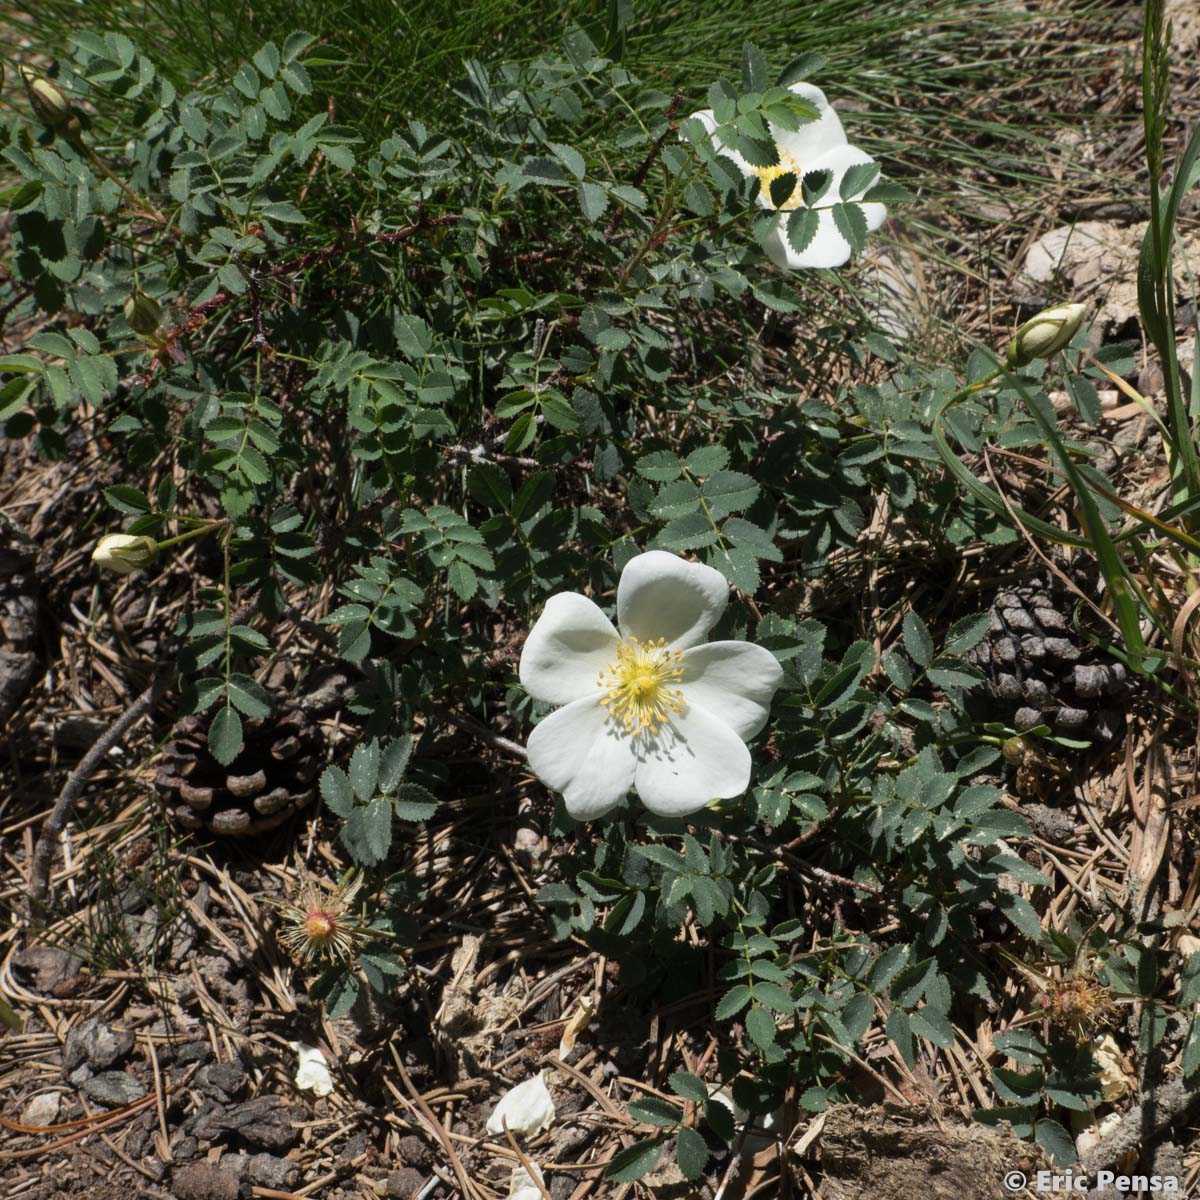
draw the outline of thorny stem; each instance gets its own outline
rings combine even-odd
[[[80,140],[74,144],[84,153],[95,167],[118,187],[142,214],[163,225],[167,225],[167,217],[150,201],[132,189],[114,172],[94,149],[84,146]]]
[[[654,142],[632,180],[632,186],[641,187],[653,163],[661,152],[667,138],[674,128],[672,122],[682,97],[682,90],[676,90],[666,112],[667,127]],[[605,241],[611,241],[625,214],[625,205],[617,207],[605,230]]]

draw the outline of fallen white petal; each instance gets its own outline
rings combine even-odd
[[[1112,1035],[1106,1035],[1093,1049],[1093,1053],[1099,1067],[1099,1082],[1103,1099],[1108,1102],[1115,1102],[1131,1091],[1132,1082],[1125,1070],[1120,1049]]]
[[[325,1057],[319,1048],[297,1042],[289,1042],[289,1046],[298,1054],[298,1068],[295,1078],[295,1084],[301,1090],[309,1090],[319,1097],[333,1094],[334,1086]]]
[[[544,1070],[537,1075],[514,1087],[503,1096],[489,1117],[486,1127],[488,1134],[503,1134],[505,1126],[513,1133],[534,1136],[546,1129],[554,1122],[556,1114],[554,1103],[547,1087]]]
[[[509,1200],[544,1200],[544,1194],[524,1166],[520,1166],[513,1169],[511,1174],[508,1194]],[[532,1168],[537,1181],[544,1183],[544,1178],[536,1163],[530,1162]]]

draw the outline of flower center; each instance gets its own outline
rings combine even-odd
[[[653,736],[669,721],[672,714],[682,714],[686,706],[681,691],[675,686],[684,674],[682,651],[666,650],[666,639],[661,637],[657,642],[642,642],[631,636],[618,646],[616,660],[599,673],[598,686],[607,692],[601,702],[631,735],[646,732]]]
[[[780,207],[787,212],[801,206],[802,198],[800,182],[803,176],[801,165],[795,155],[781,146],[776,146],[779,162],[774,166],[760,167],[751,164],[751,170],[760,182],[760,194],[771,208],[776,208],[770,192],[770,184],[785,174],[794,174],[796,181],[791,194]]]
[[[307,939],[313,946],[323,947],[333,940],[336,930],[336,921],[334,916],[327,912],[319,910],[312,910],[307,913],[304,923],[304,933]]]

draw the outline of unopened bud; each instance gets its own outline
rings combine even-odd
[[[157,332],[162,320],[162,312],[160,304],[137,288],[124,304],[123,313],[130,327],[138,335],[149,336]]]
[[[35,115],[48,127],[56,131],[71,132],[72,127],[78,130],[78,123],[66,94],[53,82],[37,74],[23,64],[20,69],[28,98]]]
[[[1022,367],[1038,359],[1047,359],[1067,346],[1081,325],[1086,308],[1085,304],[1071,303],[1057,306],[1044,310],[1018,328],[1009,343],[1007,351],[1007,360],[1010,367]]]
[[[111,534],[102,537],[92,554],[92,561],[102,569],[124,575],[149,566],[155,561],[159,552],[158,544],[153,537],[124,534]]]

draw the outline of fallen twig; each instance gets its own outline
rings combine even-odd
[[[149,714],[158,700],[174,681],[176,668],[172,665],[161,670],[147,688],[92,746],[68,777],[45,822],[32,856],[29,880],[29,915],[32,919],[34,907],[45,902],[48,895],[50,874],[56,844],[87,782],[108,753],[132,727]]]

